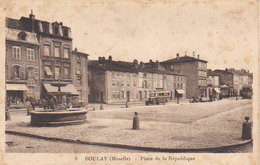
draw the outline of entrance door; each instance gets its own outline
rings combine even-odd
[[[103,95],[103,91],[101,91],[100,94],[100,102],[103,103],[104,102]]]
[[[130,91],[127,91],[127,100],[129,103],[130,99]]]
[[[142,102],[142,91],[139,91],[140,102],[141,100]]]

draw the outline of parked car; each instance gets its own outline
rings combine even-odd
[[[168,101],[171,97],[171,93],[168,91],[156,91],[149,93],[148,98],[149,99],[145,101],[146,105],[153,104],[151,105],[156,105],[154,104],[159,105],[161,103],[165,104],[163,103],[167,102],[168,102]]]
[[[252,97],[253,92],[251,87],[243,87],[241,91],[242,100],[243,99],[251,99]]]

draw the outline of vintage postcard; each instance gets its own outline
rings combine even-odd
[[[259,113],[258,109],[259,43],[259,2],[255,0],[133,0],[126,1],[70,0],[15,0],[8,1],[2,0],[1,5],[1,57],[1,127],[0,164],[12,165],[23,164],[119,164],[204,164],[258,165],[259,152]]]

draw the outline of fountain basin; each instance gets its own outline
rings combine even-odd
[[[48,112],[43,111],[39,112],[35,111],[31,112],[31,123],[29,123],[33,126],[56,126],[71,125],[82,124],[86,123],[86,115],[88,111],[82,110],[73,110],[71,111],[66,111]]]

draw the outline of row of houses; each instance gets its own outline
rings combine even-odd
[[[240,69],[242,70],[237,70],[233,68],[227,68],[224,70],[217,69],[213,71],[212,70],[208,70],[208,87],[219,88],[223,97],[241,96],[240,95],[243,87],[249,88],[252,88],[253,80],[253,74],[248,71],[250,70]]]
[[[13,100],[14,103],[23,103],[26,97],[31,96],[37,99],[45,97],[46,93],[53,91],[52,83],[62,82],[68,85],[61,90],[67,92],[81,101],[86,103],[90,102],[111,103],[140,102],[146,100],[150,92],[161,90],[166,91],[170,91],[171,95],[170,100],[175,100],[178,96],[182,99],[199,98],[208,98],[212,96],[218,96],[222,93],[231,96],[240,95],[240,90],[245,86],[252,86],[253,76],[249,71],[243,70],[228,69],[224,70],[211,70],[207,69],[207,61],[202,59],[194,51],[192,56],[182,55],[176,54],[176,57],[165,61],[160,61],[138,62],[136,59],[131,62],[113,60],[111,55],[107,59],[104,57],[100,57],[96,60],[88,60],[88,54],[78,51],[73,45],[70,27],[64,26],[62,22],[50,22],[39,20],[31,13],[28,18],[22,16],[19,20],[8,18],[6,20],[6,90],[7,99]]]
[[[115,61],[112,60],[112,56],[109,56],[107,60],[105,57],[99,57],[99,59],[90,61],[88,65],[89,71],[89,88],[90,90],[89,101],[94,102],[117,103],[134,102],[138,102],[143,101],[147,98],[149,93],[160,90],[166,90],[171,92],[171,96],[170,100],[176,99],[177,95],[182,99],[186,98],[186,76],[182,74],[179,74],[168,71],[165,66],[164,66],[157,61],[153,62],[151,59],[149,63],[137,62],[139,61],[135,60],[133,62]]]

